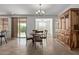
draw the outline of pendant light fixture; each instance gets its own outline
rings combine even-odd
[[[45,11],[43,10],[42,9],[42,4],[39,4],[39,8],[36,12],[36,15],[45,15]]]

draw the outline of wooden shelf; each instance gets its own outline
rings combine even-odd
[[[79,38],[77,38],[79,34],[75,34],[75,32],[79,32],[79,30],[74,30],[75,29],[75,26],[76,24],[78,27],[76,27],[77,28],[79,29],[79,12],[79,8],[72,8],[68,10],[61,15],[60,14],[58,25],[59,26],[58,29],[59,27],[58,34],[58,39],[59,39],[65,43],[66,44],[72,49],[72,48],[76,48],[79,47],[79,43],[78,45],[79,41],[78,43]],[[60,37],[59,38],[59,36],[60,36]],[[75,39],[75,37],[76,37],[76,38]],[[60,39],[60,38],[61,38],[62,39]]]

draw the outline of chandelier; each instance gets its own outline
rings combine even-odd
[[[45,12],[46,11],[42,10],[42,6],[41,8],[42,4],[39,4],[39,8],[40,7],[36,12],[36,15],[45,15]]]

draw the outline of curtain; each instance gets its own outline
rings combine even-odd
[[[18,29],[18,18],[17,17],[13,17],[12,20],[12,37],[17,37]]]

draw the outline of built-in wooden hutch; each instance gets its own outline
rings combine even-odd
[[[79,8],[72,8],[68,10],[61,15],[59,16],[58,27],[58,36],[57,36],[59,40],[66,44],[68,46],[72,49],[75,48],[79,48]]]

